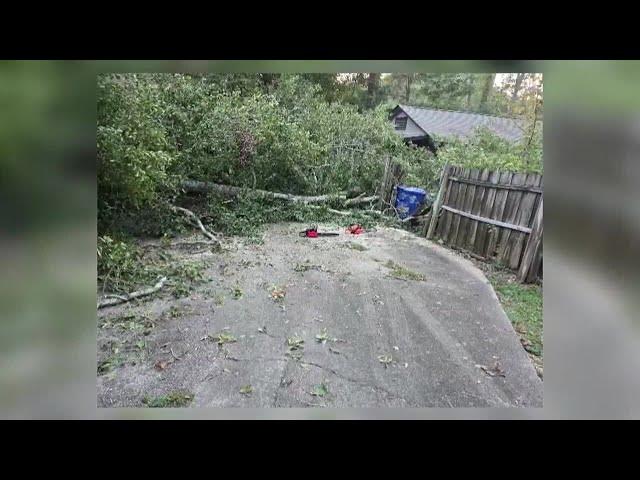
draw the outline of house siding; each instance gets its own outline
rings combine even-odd
[[[406,130],[396,130],[396,132],[404,138],[422,136],[426,133],[409,117],[407,119]],[[392,125],[395,125],[395,118],[399,115],[405,114],[403,112],[399,112],[391,118]]]

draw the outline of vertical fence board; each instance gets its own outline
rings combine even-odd
[[[532,272],[536,274],[539,265],[535,264],[538,251],[542,244],[543,224],[543,203],[541,201],[536,212],[534,221],[532,227],[532,231],[529,236],[518,273],[518,281],[526,281]]]
[[[481,256],[486,257],[486,249],[488,228],[493,227],[484,223],[480,223],[477,227],[476,237],[473,249],[476,252]],[[494,205],[496,194],[499,189],[487,187],[482,202],[482,206],[480,211],[480,215],[487,218],[491,218],[491,214]],[[489,173],[488,181],[493,184],[497,184],[501,174],[499,171],[494,171]]]
[[[484,186],[477,186],[473,203],[471,213],[479,216],[483,208],[483,204],[488,193],[489,188]],[[476,251],[475,246],[476,237],[480,222],[472,220],[469,227],[469,232],[467,236],[466,248],[471,251],[480,254],[480,252]],[[483,169],[480,173],[479,180],[483,182],[487,182],[489,178],[490,173],[488,169]]]
[[[505,211],[502,220],[507,223],[514,223],[517,212],[517,208],[524,192],[516,190],[509,190],[507,196],[505,207]],[[497,258],[502,263],[507,263],[509,256],[509,239],[512,233],[510,229],[503,228],[499,238],[497,247],[498,251]],[[515,173],[512,178],[511,185],[523,185],[526,178],[526,174],[519,173]]]
[[[435,235],[441,238],[445,236],[446,232],[446,228],[447,221],[450,219],[449,212],[443,211],[442,210],[440,215],[437,219]],[[445,187],[445,195],[441,205],[447,205],[453,189],[452,181],[448,179],[448,183]],[[458,167],[449,166],[449,176],[454,176]]]
[[[532,217],[534,204],[539,194],[531,192],[527,192],[523,195],[515,222],[517,225],[531,226]],[[510,240],[510,245],[509,268],[513,269],[517,269],[519,265],[526,241],[529,235],[521,232],[512,232],[512,237]],[[536,174],[531,174],[527,176],[526,185],[535,186],[539,186],[540,180],[540,176]]]
[[[432,206],[432,215],[429,223],[425,224],[425,228],[424,233],[427,238],[432,238],[438,219],[438,216],[440,212],[440,207],[442,204],[446,191],[448,185],[448,181],[449,173],[451,168],[447,163],[443,169],[440,181],[440,187],[436,198]]]
[[[489,238],[487,244],[487,248],[484,256],[487,258],[494,258],[496,255],[497,242],[501,232],[504,229],[490,225],[488,229],[488,234]],[[504,213],[508,191],[501,188],[496,194],[494,206],[490,218],[502,220]],[[512,172],[504,172],[500,174],[499,184],[510,184],[513,177]]]
[[[451,236],[454,226],[455,216],[451,212],[447,212],[446,222],[444,235],[441,237],[444,241],[444,242],[448,243]],[[457,182],[451,183],[451,189],[452,189],[450,198],[448,200],[447,205],[454,207],[457,203],[457,198],[459,194],[461,184]],[[461,168],[457,167],[454,176],[460,176],[462,172]]]
[[[542,279],[542,253],[543,247],[542,236],[541,236],[539,245],[533,262],[530,268],[527,276],[525,280],[526,283],[533,283],[538,279]]]
[[[391,162],[389,156],[385,160],[384,172],[380,188],[379,196],[378,209],[381,211],[383,211],[385,207],[385,199],[387,195],[390,177],[390,170]]]
[[[455,244],[459,229],[462,218],[458,215],[454,215],[453,221],[449,238],[447,243],[451,246],[454,246]],[[467,183],[460,183],[459,186],[458,194],[454,208],[461,210],[463,207],[466,195],[467,187]],[[461,178],[467,178],[471,171],[463,168],[459,176]]]
[[[465,248],[466,241],[468,234],[470,223],[474,220],[464,217],[461,219],[459,232],[455,244],[460,248]],[[467,190],[464,203],[461,209],[466,212],[470,212],[472,208],[476,192],[479,187],[469,184]],[[472,180],[477,180],[481,172],[477,169],[471,169],[468,178]]]

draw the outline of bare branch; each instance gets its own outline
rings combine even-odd
[[[120,296],[110,298],[106,298],[99,302],[98,301],[97,308],[99,309],[115,305],[133,300],[141,297],[150,295],[160,290],[163,286],[167,279],[166,277],[162,277],[154,286],[143,290],[137,291],[127,294]]]

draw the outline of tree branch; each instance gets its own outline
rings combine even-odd
[[[166,277],[162,277],[154,286],[146,289],[115,297],[106,298],[96,304],[98,309],[119,304],[127,302],[137,298],[150,295],[160,290],[163,286],[167,279]]]
[[[206,230],[200,219],[191,211],[185,208],[179,207],[170,204],[170,208],[174,211],[183,213],[196,222],[197,225],[204,235],[212,241],[220,245],[220,242],[213,234]]]

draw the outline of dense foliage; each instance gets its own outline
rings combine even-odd
[[[390,156],[407,171],[403,182],[435,191],[444,163],[473,167],[525,171],[542,171],[541,125],[531,121],[526,142],[515,146],[484,130],[468,143],[444,138],[436,157],[423,148],[405,144],[388,121],[389,108],[403,101],[403,94],[434,106],[449,107],[479,102],[479,107],[493,108],[489,98],[508,98],[508,81],[504,92],[487,90],[492,84],[488,76],[464,74],[441,75],[393,74],[382,79],[379,74],[206,74],[112,74],[99,76],[97,112],[99,276],[118,292],[158,275],[158,269],[141,270],[140,253],[127,240],[127,235],[171,235],[190,228],[168,205],[181,203],[196,211],[206,225],[216,231],[256,237],[260,224],[286,220],[320,222],[333,218],[327,206],[316,208],[242,196],[229,203],[216,196],[190,198],[180,188],[184,179],[206,180],[223,184],[305,195],[316,195],[354,190],[375,194],[382,178],[385,158]],[[533,112],[533,120],[539,112],[538,94],[534,92],[508,107]],[[356,213],[340,220],[368,223],[373,219]]]
[[[407,164],[427,159],[426,152],[405,146],[387,121],[387,112],[381,107],[360,113],[355,105],[327,102],[320,86],[303,77],[295,75],[280,77],[276,86],[262,82],[230,82],[228,76],[149,75],[108,75],[100,77],[98,83],[98,151],[99,231],[111,231],[115,221],[144,210],[145,215],[158,216],[165,204],[179,195],[179,180],[188,178],[297,194],[320,194],[346,190],[354,187],[373,193],[381,177],[385,155],[390,155]]]

